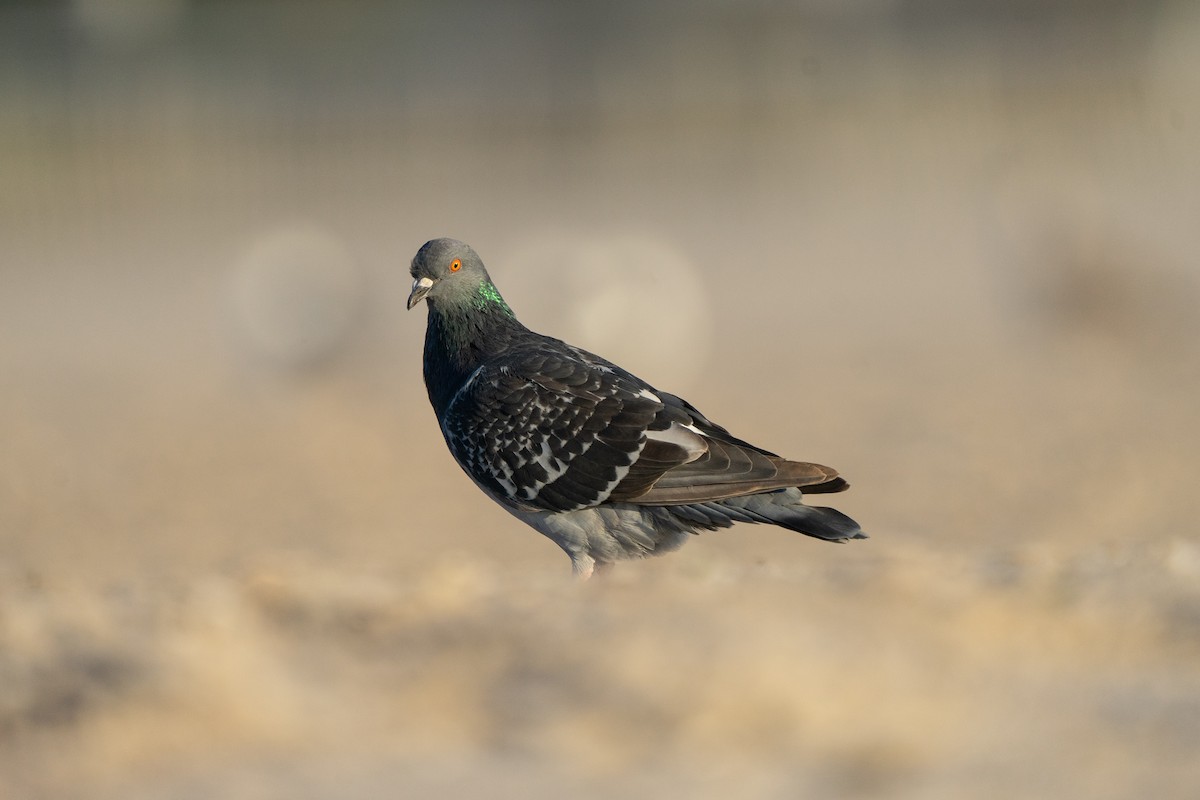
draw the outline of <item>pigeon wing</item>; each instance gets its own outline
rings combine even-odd
[[[442,419],[442,429],[451,451],[465,471],[499,498],[526,509],[566,511],[597,505],[607,500],[643,452],[646,430],[664,405],[631,376],[606,365],[589,363],[550,339],[550,343],[496,359],[477,370],[452,399]]]
[[[790,461],[735,437],[680,398],[666,393],[656,393],[665,406],[647,432],[647,443],[641,458],[635,463],[624,480],[610,495],[610,500],[649,505],[679,505],[717,500],[798,486],[808,492],[832,492],[845,490],[849,486],[832,468],[812,463]],[[669,457],[657,462],[654,458],[663,441],[678,445],[683,439],[692,457],[671,463]]]
[[[444,414],[442,426],[448,445],[463,469],[478,483],[511,504],[531,510],[568,511],[613,501],[649,505],[678,505],[715,500],[795,486],[818,492],[839,491],[847,486],[834,470],[820,465],[788,461],[734,437],[677,396],[657,392],[635,376],[590,353],[548,339],[546,344],[494,360],[478,369],[457,393]]]

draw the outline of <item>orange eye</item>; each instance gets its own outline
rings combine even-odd
[[[450,264],[448,269],[452,272],[456,272],[460,270],[462,265],[460,259],[454,259]]]

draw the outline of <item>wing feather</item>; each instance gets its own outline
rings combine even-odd
[[[840,491],[848,486],[833,469],[816,464],[789,461],[734,437],[677,396],[657,392],[634,376],[589,353],[549,340],[488,363],[458,392],[443,416],[442,428],[451,450],[467,474],[498,497],[521,507],[562,512],[616,501],[644,505],[682,505],[723,499],[795,486],[818,492]]]

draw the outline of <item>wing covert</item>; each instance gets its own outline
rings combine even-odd
[[[453,398],[443,419],[443,432],[453,454],[470,476],[495,494],[524,507],[558,511],[572,510],[603,503],[636,461],[646,441],[644,433],[664,405],[629,374],[547,349],[495,361],[480,369]]]
[[[585,351],[547,346],[498,359],[477,370],[451,400],[441,426],[450,449],[467,474],[498,497],[525,509],[570,511],[612,501],[645,505],[685,505],[792,487],[821,492],[840,491],[848,486],[833,469],[817,464],[790,461],[734,437],[679,397],[654,391],[636,377]]]

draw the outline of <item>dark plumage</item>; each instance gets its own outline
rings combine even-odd
[[[591,353],[526,329],[501,297],[476,252],[451,238],[426,242],[412,261],[413,286],[408,309],[425,299],[429,308],[423,370],[429,397],[451,453],[471,479],[504,508],[557,543],[571,558],[575,572],[587,578],[595,567],[676,549],[690,534],[746,522],[773,524],[829,541],[865,538],[856,522],[835,509],[802,505],[802,493],[840,492],[849,486],[833,469],[816,464],[790,461],[734,437],[679,397],[659,391],[623,369]]]

